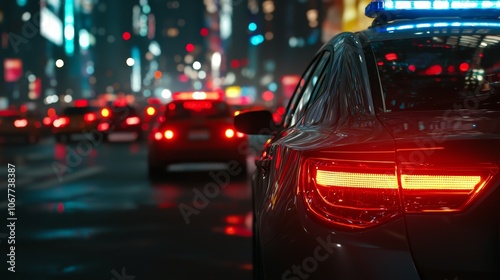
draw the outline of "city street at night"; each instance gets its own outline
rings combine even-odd
[[[247,176],[230,172],[223,164],[188,164],[173,166],[170,173],[166,173],[165,177],[152,182],[147,178],[146,163],[146,146],[144,142],[124,142],[102,143],[80,139],[67,144],[56,144],[52,138],[45,138],[36,146],[8,144],[0,146],[1,177],[7,179],[7,164],[15,165],[16,184],[15,193],[15,273],[4,279],[250,279],[252,270],[251,257],[251,191]],[[0,233],[2,249],[8,241],[8,233],[4,226]],[[7,214],[7,200],[2,200],[1,209],[3,217]],[[2,250],[2,262],[5,267],[7,255]],[[6,184],[2,184],[2,192],[7,196]]]

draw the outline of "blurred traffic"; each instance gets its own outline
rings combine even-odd
[[[0,161],[0,175],[15,187],[0,188],[14,197],[0,203],[5,216],[10,210],[19,220],[16,225],[14,249],[4,247],[4,232],[0,230],[2,263],[16,272],[18,279],[158,279],[250,279],[252,274],[251,245],[252,228],[250,175],[257,169],[254,162],[261,152],[270,135],[243,135],[233,125],[234,116],[253,110],[270,110],[273,122],[282,123],[290,99],[305,68],[318,49],[332,36],[344,30],[355,30],[370,24],[358,10],[369,2],[340,0],[324,1],[227,0],[223,1],[153,0],[16,0],[0,2]]]

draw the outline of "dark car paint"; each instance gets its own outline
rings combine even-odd
[[[387,160],[396,163],[398,158],[408,156],[412,148],[419,148],[417,140],[427,143],[433,141],[446,149],[437,151],[425,159],[429,161],[445,158],[449,162],[472,163],[487,162],[499,164],[500,154],[500,137],[498,112],[478,112],[473,116],[456,118],[442,124],[443,112],[438,112],[433,117],[429,112],[397,115],[392,112],[384,113],[377,71],[371,66],[375,64],[368,47],[369,40],[389,40],[414,36],[411,31],[401,30],[394,34],[375,28],[357,34],[349,33],[340,34],[329,42],[319,53],[326,49],[334,52],[331,78],[340,81],[341,85],[329,85],[328,91],[333,93],[320,95],[312,104],[308,111],[295,126],[282,128],[265,147],[261,158],[256,161],[257,169],[253,179],[254,211],[254,242],[256,275],[265,279],[500,279],[500,235],[498,226],[500,219],[500,192],[498,172],[482,197],[462,213],[446,214],[408,214],[399,216],[391,222],[366,230],[359,231],[339,230],[323,224],[308,214],[299,191],[301,166],[304,156]],[[352,82],[352,64],[355,59],[350,53],[358,55],[364,63],[357,64],[364,78],[357,81],[362,95],[349,94],[344,87]],[[314,261],[315,251],[328,237],[339,246],[324,259]],[[446,141],[437,143],[433,137],[437,134],[446,137]],[[425,129],[419,130],[414,128],[423,125],[418,122],[423,120]],[[404,130],[405,124],[414,129]],[[303,264],[310,265],[304,271]],[[317,123],[307,121],[319,119]]]

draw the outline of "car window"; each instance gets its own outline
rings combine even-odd
[[[341,46],[332,56],[330,65],[321,76],[324,80],[319,80],[314,93],[316,96],[310,104],[307,114],[303,120],[303,124],[313,125],[322,122],[338,122],[340,118],[345,118],[349,115],[356,116],[369,112],[371,104],[369,100],[367,91],[369,83],[366,66],[364,64],[364,55],[359,43],[355,37],[347,34],[339,37],[337,46]]]
[[[178,120],[194,118],[224,118],[231,117],[231,112],[229,106],[224,102],[218,102],[203,100],[190,100],[186,101],[178,102],[173,102],[167,105],[166,109],[165,116],[167,120]]]
[[[68,107],[64,109],[63,114],[64,115],[83,115],[86,113],[95,111],[95,108],[89,107]]]
[[[325,51],[321,57],[317,66],[311,76],[310,81],[306,86],[299,101],[295,112],[289,125],[294,125],[301,119],[304,114],[305,110],[315,101],[322,86],[326,87],[326,83],[325,81],[327,72],[326,67],[330,59],[330,52]]]
[[[297,121],[301,118],[310,98],[314,88],[320,77],[320,75],[324,68],[328,60],[329,56],[329,52],[321,52],[313,61],[304,73],[301,79],[298,84],[296,89],[289,104],[288,110],[286,114],[284,123],[284,127],[287,127],[295,125]]]
[[[455,35],[445,36],[420,37],[409,40],[392,40],[370,43],[376,60],[381,82],[386,111],[431,110],[452,108],[456,104],[465,104],[467,100],[476,100],[475,104],[470,104],[477,109],[500,109],[500,73],[499,69],[500,61],[500,44],[490,42],[498,42],[498,36],[488,35]]]

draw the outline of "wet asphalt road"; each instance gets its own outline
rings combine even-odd
[[[50,137],[33,146],[0,144],[0,224],[0,259],[1,279],[128,279],[251,279],[251,191],[247,176],[231,174],[223,166],[216,164],[197,165],[193,164],[174,166],[175,173],[155,182],[150,182],[146,172],[146,144],[130,142],[94,143],[81,139],[68,144],[56,144]],[[9,216],[18,220],[8,220],[8,163],[15,165],[15,206],[13,215]],[[12,257],[11,246],[15,246],[15,263],[7,263]],[[7,227],[12,221],[16,225],[13,230]],[[15,264],[15,273],[9,270]],[[249,173],[253,169],[250,160]]]

